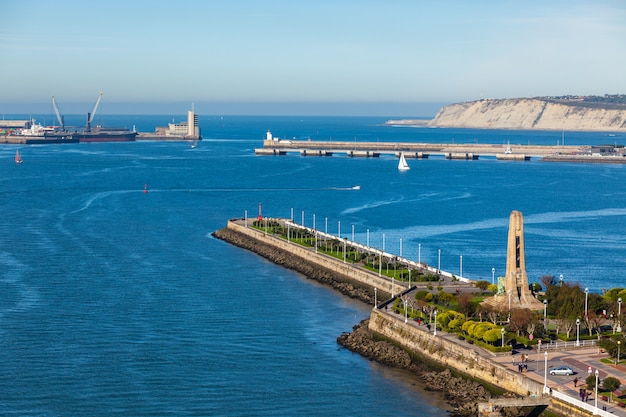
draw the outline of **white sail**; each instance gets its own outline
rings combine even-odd
[[[403,171],[409,170],[410,168],[406,161],[406,160],[403,153],[401,153],[400,156],[400,158],[398,166],[398,170]]]

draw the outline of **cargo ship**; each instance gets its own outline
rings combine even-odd
[[[99,125],[92,129],[92,123],[103,94],[104,93],[100,92],[92,111],[93,112],[87,113],[87,118],[85,130],[72,132],[72,136],[78,139],[79,142],[121,142],[134,141],[138,133],[133,129],[132,131],[125,128],[105,128]],[[53,106],[58,119],[61,126],[61,130],[65,130],[63,117],[61,116],[55,101],[54,97],[52,97]]]
[[[121,142],[134,141],[138,133],[134,130],[115,128],[104,128],[99,126],[91,130],[92,129],[81,131],[71,133],[72,137],[77,139],[78,142]]]

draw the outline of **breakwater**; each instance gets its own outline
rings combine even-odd
[[[395,345],[409,352],[408,356],[391,352],[387,349],[371,349],[367,356],[386,364],[412,369],[412,355],[421,356],[431,362],[487,384],[495,386],[524,398],[538,398],[544,395],[543,385],[495,361],[493,354],[472,344],[458,340],[454,334],[441,332],[437,335],[432,333],[427,327],[411,321],[407,321],[405,317],[383,307],[388,303],[384,303],[372,309],[367,328],[375,337],[390,340]],[[314,251],[313,248],[306,248],[260,230],[248,227],[243,219],[229,220],[226,228],[213,232],[215,237],[257,253],[276,263],[305,274],[306,276],[331,285],[342,293],[372,304],[372,288],[383,288],[394,291],[387,280],[366,272],[356,273],[360,268],[349,265],[339,260]],[[550,396],[550,408],[555,412],[571,416],[585,416],[590,414]],[[349,338],[343,335],[338,338],[338,342],[354,351],[361,351],[355,346],[350,347]],[[485,396],[476,394],[476,402],[483,401]],[[367,346],[364,339],[355,345]],[[458,415],[470,415],[477,409],[470,406],[470,414]],[[457,385],[454,390],[460,390]]]
[[[588,151],[591,146],[532,145],[510,144],[505,145],[472,143],[468,144],[395,142],[357,142],[294,140],[285,140],[265,139],[263,143],[263,148],[255,149],[256,155],[284,155],[288,153],[298,153],[304,156],[331,156],[335,154],[341,154],[353,157],[377,157],[382,154],[397,155],[401,152],[405,153],[405,158],[411,158],[424,159],[430,156],[439,156],[448,159],[459,159],[474,160],[482,156],[488,156],[500,159],[528,159],[532,157],[542,157],[559,153],[571,155]]]
[[[379,300],[389,298],[393,292],[399,290],[394,286],[399,284],[392,284],[389,280],[368,272],[349,263],[344,263],[336,259],[310,249],[290,243],[279,237],[245,226],[245,220],[240,219],[229,221],[226,228],[214,232],[213,236],[253,252],[275,263],[303,274],[308,278],[329,285],[341,293],[352,298],[358,299],[371,305],[375,304],[376,292]]]

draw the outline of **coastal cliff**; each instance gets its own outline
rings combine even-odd
[[[590,105],[575,101],[559,101],[543,99],[517,98],[519,99],[486,99],[469,102],[451,104],[442,108],[435,118],[425,123],[419,120],[389,121],[389,125],[425,125],[435,127],[447,127],[491,129],[542,130],[595,131],[609,132],[618,131],[626,131],[626,106],[608,106]]]

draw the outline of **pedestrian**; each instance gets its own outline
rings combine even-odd
[[[575,377],[574,382],[574,387],[577,387],[578,379],[579,378]]]

